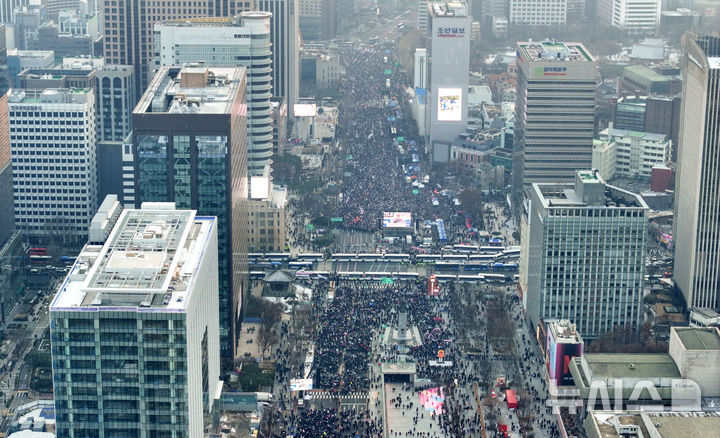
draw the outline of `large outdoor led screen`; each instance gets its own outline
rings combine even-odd
[[[383,228],[412,228],[412,214],[409,212],[383,212]]]
[[[438,88],[437,95],[438,93],[438,113],[437,117],[438,121],[461,121],[462,117],[462,89],[458,88]]]

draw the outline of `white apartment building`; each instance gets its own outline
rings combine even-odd
[[[217,218],[196,216],[195,210],[175,210],[173,203],[145,203],[141,209],[124,210],[104,243],[85,245],[50,305],[50,322],[57,437],[93,436],[98,437],[129,436],[145,438],[163,436],[179,438],[201,438],[213,407],[213,400],[221,387],[219,341]]]
[[[661,9],[662,4],[661,0],[598,0],[597,5],[597,16],[598,23],[619,28],[631,34],[653,34],[660,23]]]
[[[672,141],[664,135],[660,134],[614,129],[611,122],[610,127],[600,132],[593,146],[593,168],[598,170],[605,180],[617,177],[624,177],[649,179],[654,165],[664,164],[670,160],[672,148]]]
[[[509,22],[513,24],[524,25],[533,25],[548,26],[561,24],[565,24],[567,19],[567,0],[509,0]]]
[[[157,23],[154,27],[156,50],[159,55],[155,57],[156,69],[161,66],[178,66],[203,61],[210,67],[227,67],[242,66],[247,67],[248,138],[248,177],[264,175],[264,168],[271,164],[273,144],[271,99],[272,95],[272,56],[270,40],[270,22],[271,14],[267,12],[243,12],[234,18],[209,18],[174,20]]]
[[[8,99],[10,134],[10,145],[13,169],[13,190],[16,227],[31,236],[42,237],[54,236],[68,242],[84,241],[87,234],[87,228],[95,211],[97,198],[96,114],[95,109],[95,99],[92,89],[47,89],[43,90],[11,90]]]

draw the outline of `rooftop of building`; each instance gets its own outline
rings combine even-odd
[[[690,311],[698,314],[703,317],[708,318],[720,318],[720,313],[711,308],[705,307],[692,307],[691,306]]]
[[[517,42],[518,48],[524,55],[523,58],[530,61],[546,61],[569,62],[591,62],[596,61],[583,44],[578,42],[569,42],[547,41],[535,42],[529,41],[527,42]]]
[[[431,15],[438,17],[456,17],[463,18],[468,16],[468,11],[466,1],[454,1],[436,2],[430,1],[428,4],[428,10]]]
[[[11,104],[28,104],[51,103],[67,104],[70,103],[86,103],[91,91],[89,88],[49,88],[44,90],[24,89],[10,89],[8,96],[8,102]]]
[[[667,82],[679,80],[678,75],[663,75],[644,65],[636,64],[638,65],[633,65],[624,67],[622,77],[634,82],[649,86],[651,83],[660,82]]]
[[[676,364],[669,354],[665,353],[652,354],[648,353],[586,353],[582,356],[587,363],[593,379],[612,378],[680,378],[681,376]]]
[[[606,183],[597,170],[580,170],[576,171],[575,183],[533,183],[533,188],[545,209],[575,207],[636,208],[649,209],[640,195]]]
[[[686,350],[716,351],[720,350],[720,329],[712,327],[705,328],[683,327],[674,327],[673,329],[677,334],[679,339]]]
[[[54,57],[54,50],[29,50],[11,49],[7,49],[7,56],[14,56],[28,58],[37,58]]]
[[[637,437],[680,438],[691,436],[704,437],[715,436],[720,428],[720,412],[633,412],[600,411],[589,411],[587,425],[600,434],[592,435],[601,438],[633,438]]]
[[[215,222],[215,217],[197,217],[194,210],[174,210],[173,203],[144,203],[141,209],[124,210],[106,241],[101,245],[88,244],[83,249],[59,289],[50,306],[51,311],[93,310],[127,308],[148,311],[183,311],[189,294],[193,291],[196,274],[201,262]]]
[[[95,70],[88,68],[89,69],[73,68],[26,68],[17,76],[22,77],[30,77],[44,79],[61,79],[67,76],[79,76],[90,79],[94,76]]]
[[[612,131],[609,127],[599,132],[599,138],[608,137],[629,137],[640,138],[643,140],[653,142],[666,142],[671,140],[665,135],[663,134],[636,131],[614,128],[613,126]]]
[[[568,320],[560,320],[558,321],[550,322],[548,325],[550,332],[551,332],[556,343],[562,343],[575,344],[584,342],[576,328],[575,324],[571,324]]]
[[[711,69],[720,69],[720,36],[714,35],[700,35],[696,37],[695,42],[698,44],[705,54],[708,64]]]
[[[161,67],[156,74],[133,112],[137,114],[141,113],[208,114],[226,114],[230,112],[235,98],[245,74],[245,67],[210,67],[198,64],[181,67]]]
[[[202,17],[175,19],[161,21],[155,24],[166,26],[181,27],[191,27],[208,26],[217,27],[221,26],[228,27],[242,27],[246,25],[243,20],[248,19],[252,20],[257,19],[269,19],[273,16],[271,12],[261,11],[244,11],[233,17]]]

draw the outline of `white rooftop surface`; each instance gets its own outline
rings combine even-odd
[[[209,217],[195,217],[195,210],[180,210],[164,209],[157,203],[153,203],[156,209],[124,210],[103,246],[86,244],[51,303],[51,311],[81,310],[127,307],[151,311],[184,311],[187,296],[192,290],[198,268],[216,219]]]
[[[710,68],[713,69],[720,69],[720,57],[708,57],[708,63]]]
[[[25,430],[23,431],[19,431],[11,434],[8,438],[55,438],[56,436],[55,434],[48,432],[36,432],[29,430]]]

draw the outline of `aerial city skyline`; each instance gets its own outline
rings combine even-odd
[[[0,435],[13,438],[390,437],[574,437],[599,438],[715,436],[720,428],[720,217],[720,4],[711,1],[599,0],[593,2],[506,0],[270,0],[234,1],[0,0],[0,397],[3,403]]]

